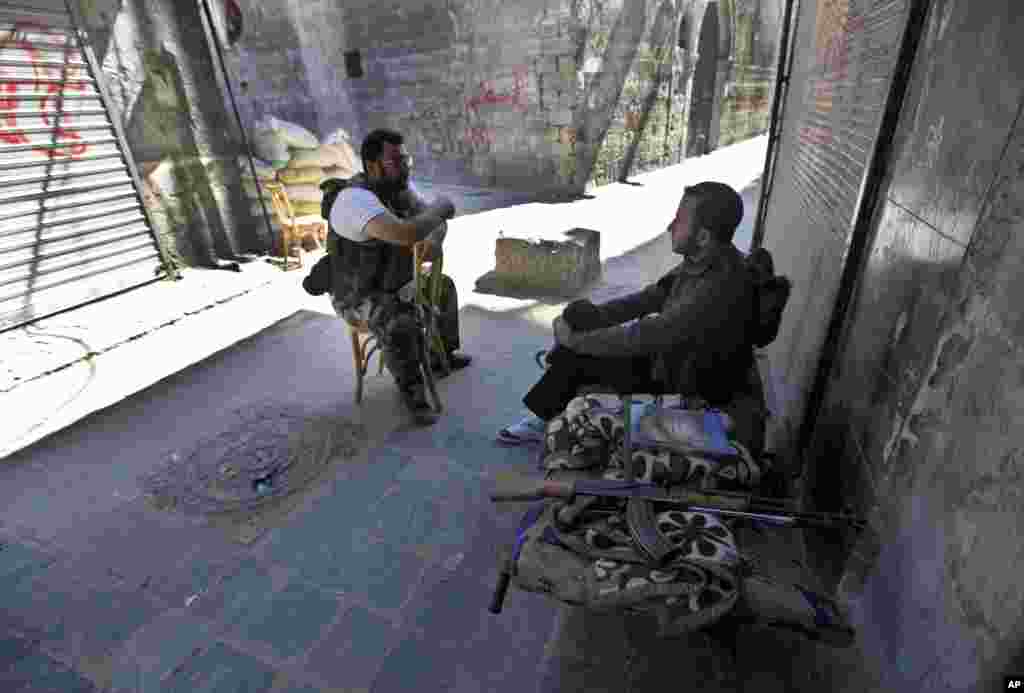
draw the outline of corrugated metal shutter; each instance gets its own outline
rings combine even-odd
[[[808,9],[816,9],[814,49],[819,59],[804,96],[802,120],[792,171],[801,191],[803,204],[815,221],[831,228],[844,239],[850,231],[867,161],[876,137],[906,17],[906,0],[819,0],[817,8],[807,2]]]
[[[62,0],[20,0],[16,3],[0,3],[0,326],[2,330],[153,280],[163,272],[160,249],[142,204],[138,180],[118,129],[111,121],[108,103],[68,8]]]
[[[796,387],[809,387],[834,304],[869,158],[875,144],[906,21],[908,0],[801,0],[794,46],[794,66],[786,96],[775,178],[765,220],[765,244],[794,282],[794,290],[776,352],[788,362],[779,374]]]

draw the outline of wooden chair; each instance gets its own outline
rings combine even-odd
[[[283,270],[300,269],[303,265],[301,250],[298,254],[297,264],[290,267],[292,241],[295,237],[301,242],[303,229],[314,228],[314,236],[319,244],[324,244],[329,224],[319,215],[308,215],[296,216],[284,186],[279,183],[268,183],[264,185],[270,192],[273,207],[282,230],[282,242]]]
[[[443,407],[437,392],[429,357],[431,351],[439,357],[442,373],[448,373],[450,368],[444,343],[436,328],[436,322],[433,311],[439,300],[443,262],[441,258],[431,261],[424,260],[425,244],[421,242],[413,246],[414,265],[418,288],[417,295],[417,308],[424,326],[429,346],[420,361],[426,360],[421,366],[424,378],[435,404],[435,409],[440,412]],[[376,338],[365,321],[346,321],[349,327],[356,375],[355,403],[361,404],[364,386],[364,378],[369,371],[370,361],[374,353],[380,351]],[[384,364],[382,354],[378,358],[378,375],[383,374]]]

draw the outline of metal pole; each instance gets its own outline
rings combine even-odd
[[[770,196],[774,180],[776,162],[778,154],[778,141],[781,135],[781,121],[784,102],[788,94],[788,88],[795,51],[790,44],[795,42],[795,26],[799,20],[799,0],[787,0],[779,44],[779,57],[777,67],[776,84],[769,127],[769,139],[762,179],[758,210],[750,250],[755,250],[762,245],[765,231],[764,227],[767,211],[767,201]],[[793,20],[794,6],[797,10],[796,21]]]
[[[628,394],[620,395],[624,410],[623,418],[624,422],[624,434],[623,447],[625,480],[628,482],[633,482],[635,477],[632,460],[632,443],[631,439],[632,417],[632,396]]]
[[[214,46],[222,75],[222,78],[232,106],[234,114],[238,123],[242,141],[257,191],[260,205],[272,244],[274,235],[269,216],[263,197],[263,189],[256,171],[254,159],[233,91],[213,17],[208,0],[199,0],[205,16],[206,29],[209,41]],[[285,248],[284,253],[286,267],[289,249]]]

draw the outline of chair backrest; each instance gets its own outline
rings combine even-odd
[[[293,223],[295,218],[294,212],[286,191],[283,185],[276,183],[265,184],[270,191],[272,204],[280,222],[285,223]]]
[[[413,245],[413,249],[414,266],[417,272],[420,270],[425,262],[424,256],[426,252],[426,241],[420,241]]]

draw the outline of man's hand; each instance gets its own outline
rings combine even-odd
[[[586,299],[581,299],[568,304],[564,310],[562,315],[572,330],[581,331],[588,331],[602,326],[601,315],[600,311],[593,303]]]
[[[556,343],[563,346],[569,347],[573,340],[574,335],[572,329],[567,322],[562,316],[557,316],[553,322],[553,329]]]
[[[424,252],[423,260],[427,261],[434,261],[443,256],[443,244],[447,231],[447,226],[446,222],[442,222],[435,230],[431,232],[423,242]]]
[[[439,249],[443,245],[447,232],[447,222],[443,222],[438,226],[429,234],[425,240],[433,247],[437,247]]]
[[[451,200],[444,196],[440,196],[430,205],[431,209],[437,212],[442,218],[447,219],[453,218],[455,215],[455,207]]]

